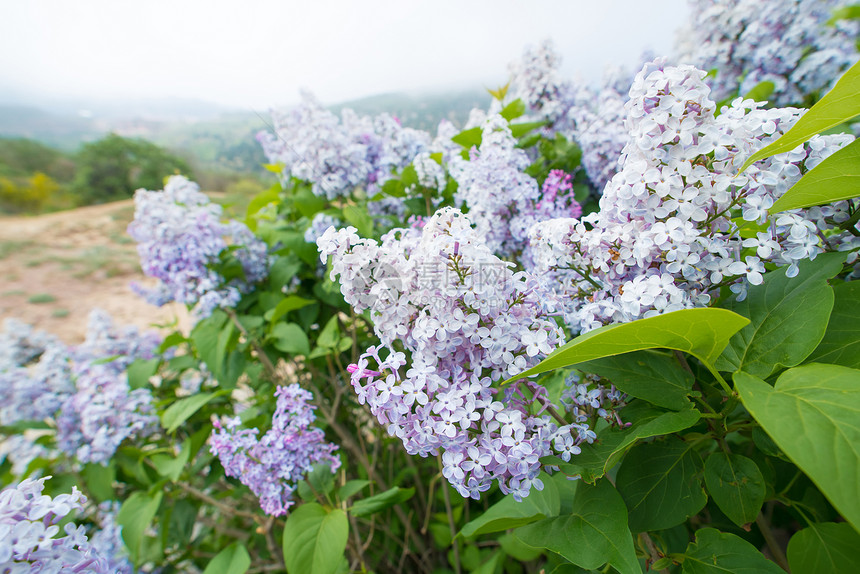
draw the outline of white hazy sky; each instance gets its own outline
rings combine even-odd
[[[211,0],[0,0],[0,89],[9,95],[18,94],[42,99],[195,98],[243,108],[262,108],[296,101],[299,88],[310,88],[322,101],[331,103],[384,92],[434,89],[495,87],[507,80],[507,63],[521,55],[524,46],[551,36],[563,58],[563,74],[599,78],[605,64],[634,64],[645,47],[667,54],[689,10],[685,0],[585,0],[516,2],[511,0],[475,1],[311,0],[306,2],[250,0],[227,2]]]

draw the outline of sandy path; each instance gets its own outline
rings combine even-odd
[[[124,231],[133,216],[133,201],[128,200],[39,216],[25,217],[0,217],[0,325],[4,319],[13,317],[59,336],[70,344],[82,340],[85,334],[87,314],[96,306],[112,314],[118,325],[133,324],[143,327],[171,322],[182,316],[183,324],[187,323],[187,312],[177,304],[158,308],[148,304],[132,292],[129,286],[132,281],[151,284],[141,273],[135,245]]]

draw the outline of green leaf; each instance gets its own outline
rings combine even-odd
[[[518,98],[503,108],[500,113],[503,118],[510,121],[524,115],[526,111],[526,107],[524,102]]]
[[[134,389],[142,388],[148,386],[150,377],[156,374],[161,358],[154,358],[152,359],[139,359],[130,364],[127,370],[129,388]]]
[[[596,569],[609,562],[620,574],[640,574],[641,570],[635,554],[632,537],[627,525],[627,512],[620,496],[606,479],[594,485],[580,484],[577,488],[571,514],[549,518],[518,528],[514,533],[523,543],[536,548],[545,548],[559,554],[571,562],[586,569]]]
[[[355,479],[346,482],[343,486],[338,489],[338,496],[341,500],[345,500],[358,493],[370,484],[370,481],[361,479]]]
[[[264,314],[265,319],[269,321],[271,326],[274,326],[283,317],[289,312],[295,310],[300,309],[315,302],[313,300],[304,298],[294,295],[290,295],[278,303],[278,304],[275,308],[268,311]]]
[[[834,304],[824,336],[818,346],[806,360],[810,362],[831,363],[853,368],[860,368],[860,282],[856,281],[838,282],[832,287],[835,298]]]
[[[623,415],[625,422],[631,422],[632,426],[622,429],[613,426],[598,432],[597,441],[592,444],[581,444],[581,454],[573,456],[570,463],[557,463],[564,474],[571,476],[577,476],[590,483],[605,475],[639,439],[662,435],[680,431],[693,426],[700,418],[700,412],[692,408],[678,412],[663,412],[640,402],[635,402],[624,408]]]
[[[786,574],[783,570],[774,563],[766,559],[754,546],[737,536],[728,533],[724,533],[712,528],[707,528],[696,531],[696,540],[688,546],[682,566],[682,574]]]
[[[138,566],[143,548],[145,533],[156,514],[162,499],[163,493],[159,491],[151,495],[140,490],[132,494],[123,502],[117,517],[117,522],[122,528],[122,536],[133,562]]]
[[[333,315],[329,320],[318,336],[317,343],[319,346],[332,349],[336,347],[340,339],[340,334],[337,315]]]
[[[228,320],[228,316],[223,311],[217,310],[208,317],[198,322],[192,330],[189,338],[200,359],[203,361],[216,378],[220,374],[221,364],[218,360],[218,344],[220,332]],[[223,354],[221,357],[223,362]]]
[[[643,399],[657,406],[675,410],[681,410],[689,408],[690,402],[687,396],[691,391],[694,380],[693,375],[681,367],[674,358],[654,351],[637,351],[598,359],[576,365],[576,369],[609,378],[616,388],[634,397]]]
[[[371,497],[359,500],[354,503],[350,509],[350,514],[357,517],[370,515],[379,512],[399,503],[406,501],[414,495],[414,488],[403,488],[395,486],[386,491]]]
[[[743,165],[738,172],[742,172],[754,162],[774,155],[792,150],[815,135],[832,127],[851,119],[860,113],[860,98],[856,98],[860,90],[860,64],[855,64],[844,74],[830,91],[795,123],[793,127],[774,142],[752,155]]]
[[[207,565],[202,574],[244,574],[249,568],[251,563],[251,559],[243,543],[237,541],[220,551]]]
[[[87,492],[91,494],[100,502],[114,499],[115,495],[113,487],[113,483],[116,477],[116,461],[112,461],[106,466],[94,463],[89,463],[84,466],[82,473],[86,487]]]
[[[298,325],[294,323],[279,323],[272,328],[271,336],[274,338],[274,346],[280,351],[296,355],[308,355],[310,351],[308,338],[303,329]]]
[[[578,337],[556,350],[535,366],[503,383],[600,358],[644,349],[667,348],[690,353],[707,364],[712,364],[734,334],[750,321],[726,309],[711,308],[680,310],[644,319],[601,327]]]
[[[482,140],[482,131],[481,127],[475,127],[464,131],[463,131],[451,138],[451,141],[460,145],[467,149],[471,149],[473,147],[480,147]]]
[[[358,230],[358,234],[363,237],[371,237],[373,234],[373,220],[366,210],[364,210],[354,205],[348,205],[343,207],[343,211],[344,219]]]
[[[847,523],[815,523],[793,535],[788,545],[787,555],[792,574],[849,573],[860,572],[860,535]]]
[[[271,267],[269,275],[269,281],[277,290],[288,284],[297,273],[301,270],[302,264],[300,260],[294,255],[291,254],[286,256],[279,256],[274,262]]]
[[[767,273],[761,285],[749,288],[747,297],[741,303],[731,299],[727,305],[733,310],[750,319],[750,323],[731,338],[728,346],[715,364],[719,370],[730,371],[741,370],[765,379],[779,368],[798,365],[815,349],[824,336],[834,300],[833,292],[827,281],[841,270],[845,254],[821,254],[813,261],[800,261],[800,273],[794,278],[787,277],[785,268]]]
[[[768,211],[772,213],[824,204],[857,197],[860,193],[860,139],[853,142],[824,159],[821,163],[808,172],[779,198]]]
[[[327,510],[317,503],[306,503],[292,511],[286,521],[283,538],[283,547],[286,569],[289,574],[333,574],[337,572],[342,560],[348,537],[349,527],[346,514],[340,509]]]
[[[174,457],[166,454],[156,454],[151,457],[153,464],[160,475],[169,478],[173,481],[177,481],[190,457],[191,447],[190,438],[184,441],[178,456]]]
[[[323,462],[313,465],[312,470],[306,475],[306,479],[298,483],[298,491],[303,500],[310,501],[314,501],[317,495],[325,497],[334,490],[334,474],[331,469],[331,464],[327,462]]]
[[[791,369],[781,375],[773,387],[760,379],[744,373],[736,373],[734,377],[735,385],[745,406],[784,453],[807,474],[845,519],[860,530],[860,371],[837,365],[812,364]]]
[[[683,522],[689,517],[698,513],[706,505],[707,497],[700,476],[703,465],[701,458],[692,448],[692,444],[670,436],[666,441],[637,445],[626,456],[617,474],[616,485],[628,508],[630,529],[635,532],[667,529]]]
[[[748,458],[737,454],[729,454],[719,451],[711,454],[705,461],[705,483],[712,498],[730,520],[741,527],[755,520],[765,499],[766,489],[765,482],[761,472],[755,462]]]
[[[206,404],[221,393],[203,393],[180,399],[168,407],[161,416],[161,422],[167,433],[172,433],[187,420]]]
[[[752,88],[744,95],[744,99],[752,99],[758,102],[765,101],[773,94],[775,87],[774,83],[769,81],[764,81],[759,83]]]
[[[511,131],[514,138],[519,138],[525,135],[529,132],[535,129],[542,127],[548,123],[545,121],[539,121],[535,122],[529,122],[513,124],[510,124],[509,127]]]
[[[506,530],[534,522],[549,517],[557,516],[560,511],[560,499],[558,489],[554,481],[546,473],[539,475],[544,484],[544,489],[540,491],[533,489],[528,496],[520,502],[515,501],[511,495],[507,495],[488,509],[478,517],[466,524],[461,530],[458,535],[465,538],[469,538],[483,534]]]

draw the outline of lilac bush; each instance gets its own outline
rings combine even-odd
[[[265,513],[274,516],[284,516],[293,504],[292,495],[298,484],[316,464],[323,463],[329,466],[333,474],[340,466],[340,460],[335,454],[338,446],[325,442],[323,430],[311,427],[316,419],[312,405],[313,395],[296,384],[278,387],[276,391],[277,405],[272,421],[272,427],[259,439],[259,429],[239,429],[241,422],[237,416],[223,423],[215,421],[216,430],[209,438],[211,452],[218,457],[227,475],[237,478],[250,489],[260,499],[260,506]]]
[[[172,176],[168,180],[163,191],[138,190],[135,195],[135,220],[129,225],[128,233],[138,244],[138,251],[144,273],[160,281],[155,289],[136,288],[151,304],[162,305],[174,300],[193,307],[195,317],[206,318],[215,308],[235,306],[242,294],[251,290],[254,284],[264,279],[268,273],[269,259],[266,246],[244,224],[235,221],[221,222],[222,207],[212,203],[196,184],[181,176]],[[217,268],[221,257],[229,252],[240,264],[241,272],[238,277],[224,278]]]

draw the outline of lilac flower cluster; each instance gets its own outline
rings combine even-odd
[[[257,138],[270,162],[282,165],[285,178],[293,177],[313,183],[313,194],[331,199],[349,194],[357,187],[363,187],[372,192],[391,176],[392,172],[408,165],[417,154],[426,149],[430,142],[430,135],[422,131],[402,127],[397,119],[387,114],[382,114],[374,118],[359,116],[349,109],[344,110],[340,118],[326,109],[310,94],[304,92],[302,104],[287,113],[273,112],[274,133],[260,132]]]
[[[691,0],[692,22],[684,28],[689,32],[679,42],[677,61],[717,72],[709,81],[714,91],[714,98],[719,100],[746,93],[760,82],[770,81],[775,87],[771,102],[780,106],[802,103],[807,95],[826,91],[835,80],[858,59],[856,41],[860,27],[855,20],[839,20],[833,25],[826,24],[836,9],[854,4],[849,0],[698,0]]]
[[[611,424],[622,427],[629,426],[629,423],[623,423],[618,412],[627,402],[628,396],[600,377],[595,375],[589,374],[580,375],[574,372],[565,379],[565,388],[560,399],[566,410],[572,413],[577,424],[584,424],[598,416]],[[586,427],[582,432],[594,439],[594,433]],[[565,461],[569,461],[569,454],[564,452],[560,455]]]
[[[546,389],[524,380],[500,390],[494,383],[527,369],[563,342],[563,335],[551,317],[551,296],[540,288],[536,278],[525,272],[513,272],[512,265],[496,257],[479,231],[455,208],[443,208],[420,229],[396,229],[383,236],[381,242],[360,238],[352,227],[335,231],[332,227],[317,241],[323,261],[331,257],[331,278],[339,277],[343,298],[360,313],[368,310],[381,345],[369,348],[349,370],[360,403],[365,403],[390,434],[401,439],[408,453],[423,456],[442,453],[443,474],[463,496],[477,498],[497,480],[503,492],[512,494],[518,499],[527,496],[532,486],[541,489],[539,458],[551,453],[554,440],[574,446],[588,437],[575,425],[556,426],[542,411],[546,401]]]
[[[127,551],[122,536],[122,528],[117,522],[117,516],[121,507],[121,503],[114,501],[108,501],[99,505],[96,515],[98,527],[91,535],[89,542],[99,555],[106,559],[106,571],[115,574],[134,574],[134,569],[128,558]]]
[[[765,262],[787,267],[789,277],[797,273],[797,262],[829,249],[848,250],[858,243],[856,236],[834,228],[833,220],[847,218],[848,202],[841,202],[827,208],[795,210],[771,216],[766,211],[778,197],[821,160],[854,139],[851,135],[819,136],[792,151],[761,161],[736,177],[743,160],[790,128],[802,112],[795,109],[760,109],[760,104],[739,98],[715,117],[716,107],[703,80],[705,73],[690,66],[668,67],[657,59],[636,76],[626,108],[630,142],[625,146],[622,170],[607,184],[598,212],[582,220],[556,219],[531,228],[531,240],[539,275],[556,288],[565,305],[566,322],[577,332],[612,323],[709,303],[711,292],[726,284],[743,298],[747,284],[761,284]]]
[[[20,421],[48,421],[56,423],[56,438],[58,448],[81,463],[92,462],[106,464],[123,439],[148,435],[158,426],[151,395],[147,389],[130,390],[125,370],[133,360],[154,358],[160,339],[156,334],[139,333],[136,327],[116,328],[108,315],[97,310],[91,313],[86,340],[79,346],[66,346],[57,339],[11,325],[16,331],[0,334],[0,338],[11,342],[13,361],[0,366],[0,424],[10,424]],[[35,456],[46,454],[45,448],[39,448],[25,436],[11,438],[9,457],[19,469]]]
[[[0,492],[0,571],[11,573],[62,572],[87,572],[113,574],[117,571],[87,538],[85,528],[68,521],[63,528],[64,536],[60,536],[59,522],[74,510],[82,511],[87,499],[74,486],[71,494],[61,494],[53,498],[42,494],[47,477],[37,480],[27,479]]]
[[[226,223],[220,221],[222,208],[199,191],[199,186],[181,176],[171,176],[162,191],[138,190],[135,194],[135,217],[127,232],[137,243],[143,271],[146,275],[159,279],[159,285],[153,290],[136,287],[152,304],[161,305],[174,301],[194,306],[194,314],[199,318],[206,318],[217,307],[233,307],[252,286],[267,277],[269,262],[267,247],[243,224],[232,220]],[[241,265],[245,277],[225,280],[214,267],[228,248]]]
[[[508,64],[511,77],[510,90],[512,98],[521,100],[531,112],[553,124],[564,121],[576,95],[572,85],[561,78],[558,69],[562,61],[551,40],[547,39],[536,47],[527,46],[521,59]]]
[[[336,217],[320,212],[315,215],[310,226],[305,232],[304,237],[305,241],[309,243],[316,243],[316,241],[329,227],[333,226],[337,228],[343,226],[343,222]]]
[[[216,431],[210,437],[210,449],[213,455],[217,455],[228,476],[237,478],[259,498],[262,510],[269,515],[280,516],[285,515],[293,504],[292,497],[293,492],[306,473],[310,472],[315,464],[324,463],[329,464],[333,474],[340,466],[340,459],[334,454],[338,447],[331,443],[326,443],[323,430],[311,427],[315,420],[314,409],[310,404],[314,396],[296,384],[278,387],[275,393],[277,403],[271,429],[258,439],[258,429],[238,429],[241,422],[238,417],[228,420],[224,424],[215,420]]]

